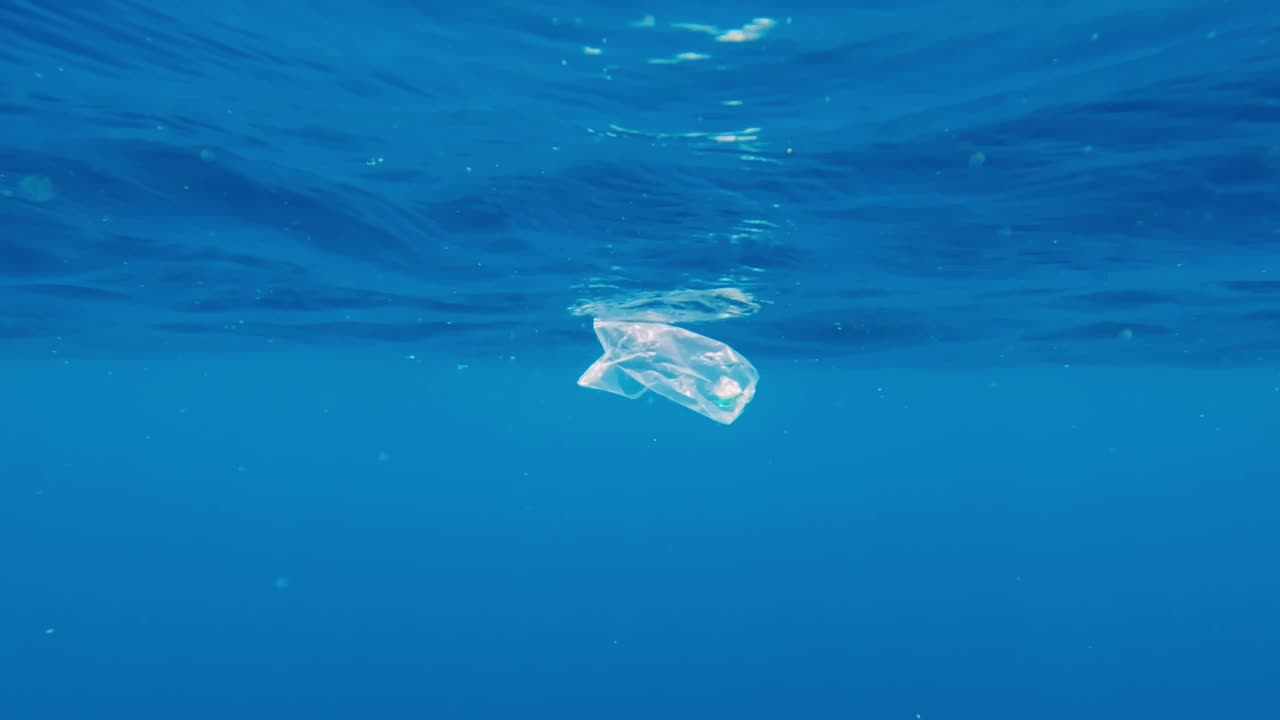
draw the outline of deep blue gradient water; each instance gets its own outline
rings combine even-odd
[[[0,719],[161,718],[1280,718],[1280,490],[1280,5],[1259,0],[1042,3],[939,2],[619,4],[550,2],[0,2]],[[632,401],[574,385],[600,353],[591,318],[638,316],[673,321],[732,345],[760,370],[758,394],[734,425],[721,426],[653,395]]]

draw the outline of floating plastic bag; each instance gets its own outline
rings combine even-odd
[[[581,386],[605,391],[635,399],[651,391],[723,424],[733,423],[755,395],[758,373],[752,364],[727,345],[713,339],[664,323],[594,320],[594,328],[605,354],[586,370],[577,382]]]

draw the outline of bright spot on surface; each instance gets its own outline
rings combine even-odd
[[[208,149],[201,149],[199,153],[200,159],[206,162],[211,162],[217,159],[216,153]]]
[[[674,28],[713,35],[720,33],[719,29],[711,25],[699,23],[678,22],[671,25]]]
[[[601,55],[603,51],[599,48],[588,46],[584,46],[583,50],[584,54],[591,55]]]
[[[726,31],[715,38],[720,42],[745,42],[757,40],[764,36],[767,32],[777,24],[775,20],[768,18],[755,18],[750,22],[738,29]]]
[[[390,458],[389,453],[385,451],[380,451],[377,456],[377,460],[380,462],[388,462]]]
[[[981,150],[970,155],[968,162],[969,166],[974,168],[983,166],[986,161],[986,156]]]
[[[274,586],[276,590],[286,590],[289,586],[289,578],[282,576],[276,578],[274,582]]]
[[[52,635],[56,633],[55,628],[49,627],[44,630],[44,634],[47,635]]]
[[[1129,328],[1125,328],[1119,331],[1118,335],[1121,340],[1132,340],[1134,335],[1133,331]]]

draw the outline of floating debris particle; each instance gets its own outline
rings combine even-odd
[[[22,178],[18,185],[18,194],[21,198],[32,202],[43,203],[53,200],[56,195],[53,182],[48,176],[40,175],[29,175]]]

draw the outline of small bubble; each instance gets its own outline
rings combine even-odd
[[[980,151],[972,153],[968,160],[969,166],[975,168],[983,166],[986,161],[986,157],[984,153]]]

